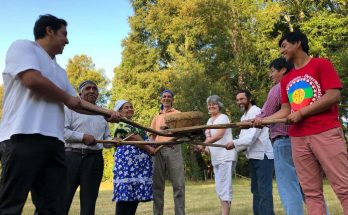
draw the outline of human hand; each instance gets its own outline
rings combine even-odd
[[[195,151],[200,152],[204,151],[204,147],[201,145],[196,145],[194,148]]]
[[[232,141],[226,144],[226,149],[229,150],[236,148],[235,147]]]
[[[87,134],[85,134],[84,133],[83,138],[82,140],[85,145],[94,145],[96,144],[96,140],[95,140],[94,136]]]
[[[158,150],[155,149],[157,148],[150,146],[149,147],[147,151],[149,155],[154,156]]]
[[[299,122],[304,118],[302,113],[299,109],[298,111],[294,112],[289,115],[288,114],[287,121],[288,124],[297,123]]]
[[[114,145],[114,147],[120,146],[122,141],[123,141],[123,139],[119,137],[114,137],[114,139],[112,139],[116,142],[112,145]]]
[[[111,122],[117,122],[115,123],[119,122],[122,117],[121,113],[116,111],[111,110],[107,111],[109,112],[109,116],[106,116],[104,117],[106,121]]]
[[[259,128],[263,128],[264,126],[262,123],[263,118],[258,117],[254,119],[253,122],[253,127]]]

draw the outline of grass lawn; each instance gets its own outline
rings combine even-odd
[[[206,182],[186,182],[186,214],[191,215],[220,215],[220,203],[216,196],[214,183],[213,181]],[[252,196],[250,192],[250,181],[243,179],[233,180],[233,197],[231,214],[238,215],[248,215],[252,214]],[[112,183],[103,183],[101,186],[96,208],[96,215],[107,215],[115,213],[115,203],[111,201],[112,193]],[[327,183],[324,184],[324,190],[326,199],[331,215],[338,215],[343,214],[339,201],[336,197],[331,188]],[[174,206],[171,187],[168,182],[165,192],[165,215],[170,215],[174,214]],[[276,184],[274,182],[273,186],[274,208],[276,215],[283,215],[285,214],[279,200]],[[148,202],[146,203],[140,203],[137,212],[138,215],[148,215],[152,214],[152,202]],[[70,214],[75,215],[79,215],[79,197],[78,192],[76,194],[70,210]],[[34,208],[31,202],[30,195],[22,213],[25,215],[33,215]]]

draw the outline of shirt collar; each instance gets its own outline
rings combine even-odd
[[[160,110],[159,114],[169,113],[170,112],[174,112],[175,110],[173,107],[168,110],[164,112],[164,110]]]

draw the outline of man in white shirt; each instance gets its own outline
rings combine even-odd
[[[82,109],[80,99],[75,96],[75,91],[68,81],[66,73],[56,62],[55,56],[62,53],[65,46],[68,42],[67,36],[66,21],[50,15],[42,15],[36,22],[34,28],[35,41],[21,40],[15,41],[8,50],[6,57],[6,66],[3,72],[4,87],[5,91],[4,96],[3,115],[0,127],[0,144],[5,144],[5,150],[2,156],[2,168],[0,184],[0,214],[21,214],[30,190],[38,214],[61,214],[62,200],[65,194],[66,180],[66,170],[63,138],[64,124],[64,105],[73,110],[83,113],[89,113]],[[119,113],[110,111],[111,117],[107,120],[117,120]]]
[[[72,201],[78,186],[80,186],[80,215],[91,215],[95,214],[95,206],[98,195],[99,187],[103,176],[104,162],[102,153],[103,145],[100,143],[96,144],[96,139],[103,140],[111,140],[108,124],[102,116],[80,114],[65,107],[65,124],[64,129],[65,149],[68,180],[66,200],[64,205],[65,209],[64,214],[68,214]],[[95,105],[98,98],[99,92],[97,85],[93,81],[87,80],[80,84],[79,89],[78,89],[80,98]]]
[[[255,128],[241,129],[238,139],[233,140],[233,142],[227,146],[231,148],[235,147],[237,151],[241,151],[246,150],[245,154],[250,163],[251,183],[251,190],[253,194],[253,209],[254,215],[274,215],[273,207],[272,186],[272,181],[274,165],[273,160],[273,150],[269,136],[269,129],[265,127],[261,129]],[[261,109],[253,103],[251,93],[247,90],[239,90],[236,96],[236,101],[238,106],[244,113],[240,121],[244,121],[256,118],[257,115],[261,113]]]

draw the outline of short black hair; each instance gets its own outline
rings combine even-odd
[[[308,40],[307,36],[303,33],[299,31],[295,31],[284,35],[282,37],[279,41],[278,45],[279,45],[280,48],[282,43],[285,40],[289,41],[288,42],[293,44],[297,42],[301,42],[301,46],[303,51],[308,54],[309,54],[309,49]]]
[[[40,15],[38,19],[36,21],[34,27],[34,36],[35,40],[40,39],[45,37],[46,33],[46,27],[51,27],[54,31],[55,32],[61,28],[62,26],[62,25],[66,27],[67,26],[67,22],[63,19],[60,19],[50,14],[45,14],[47,15]]]
[[[237,91],[236,96],[241,93],[244,93],[246,96],[249,101],[250,99],[250,103],[253,105],[256,105],[256,103],[254,99],[253,100],[252,95],[250,91],[246,89],[241,89]]]
[[[275,69],[280,70],[283,68],[286,68],[286,72],[284,74],[288,73],[293,67],[293,64],[288,62],[283,58],[278,58],[274,60],[269,64],[269,68],[270,68],[274,67]]]

